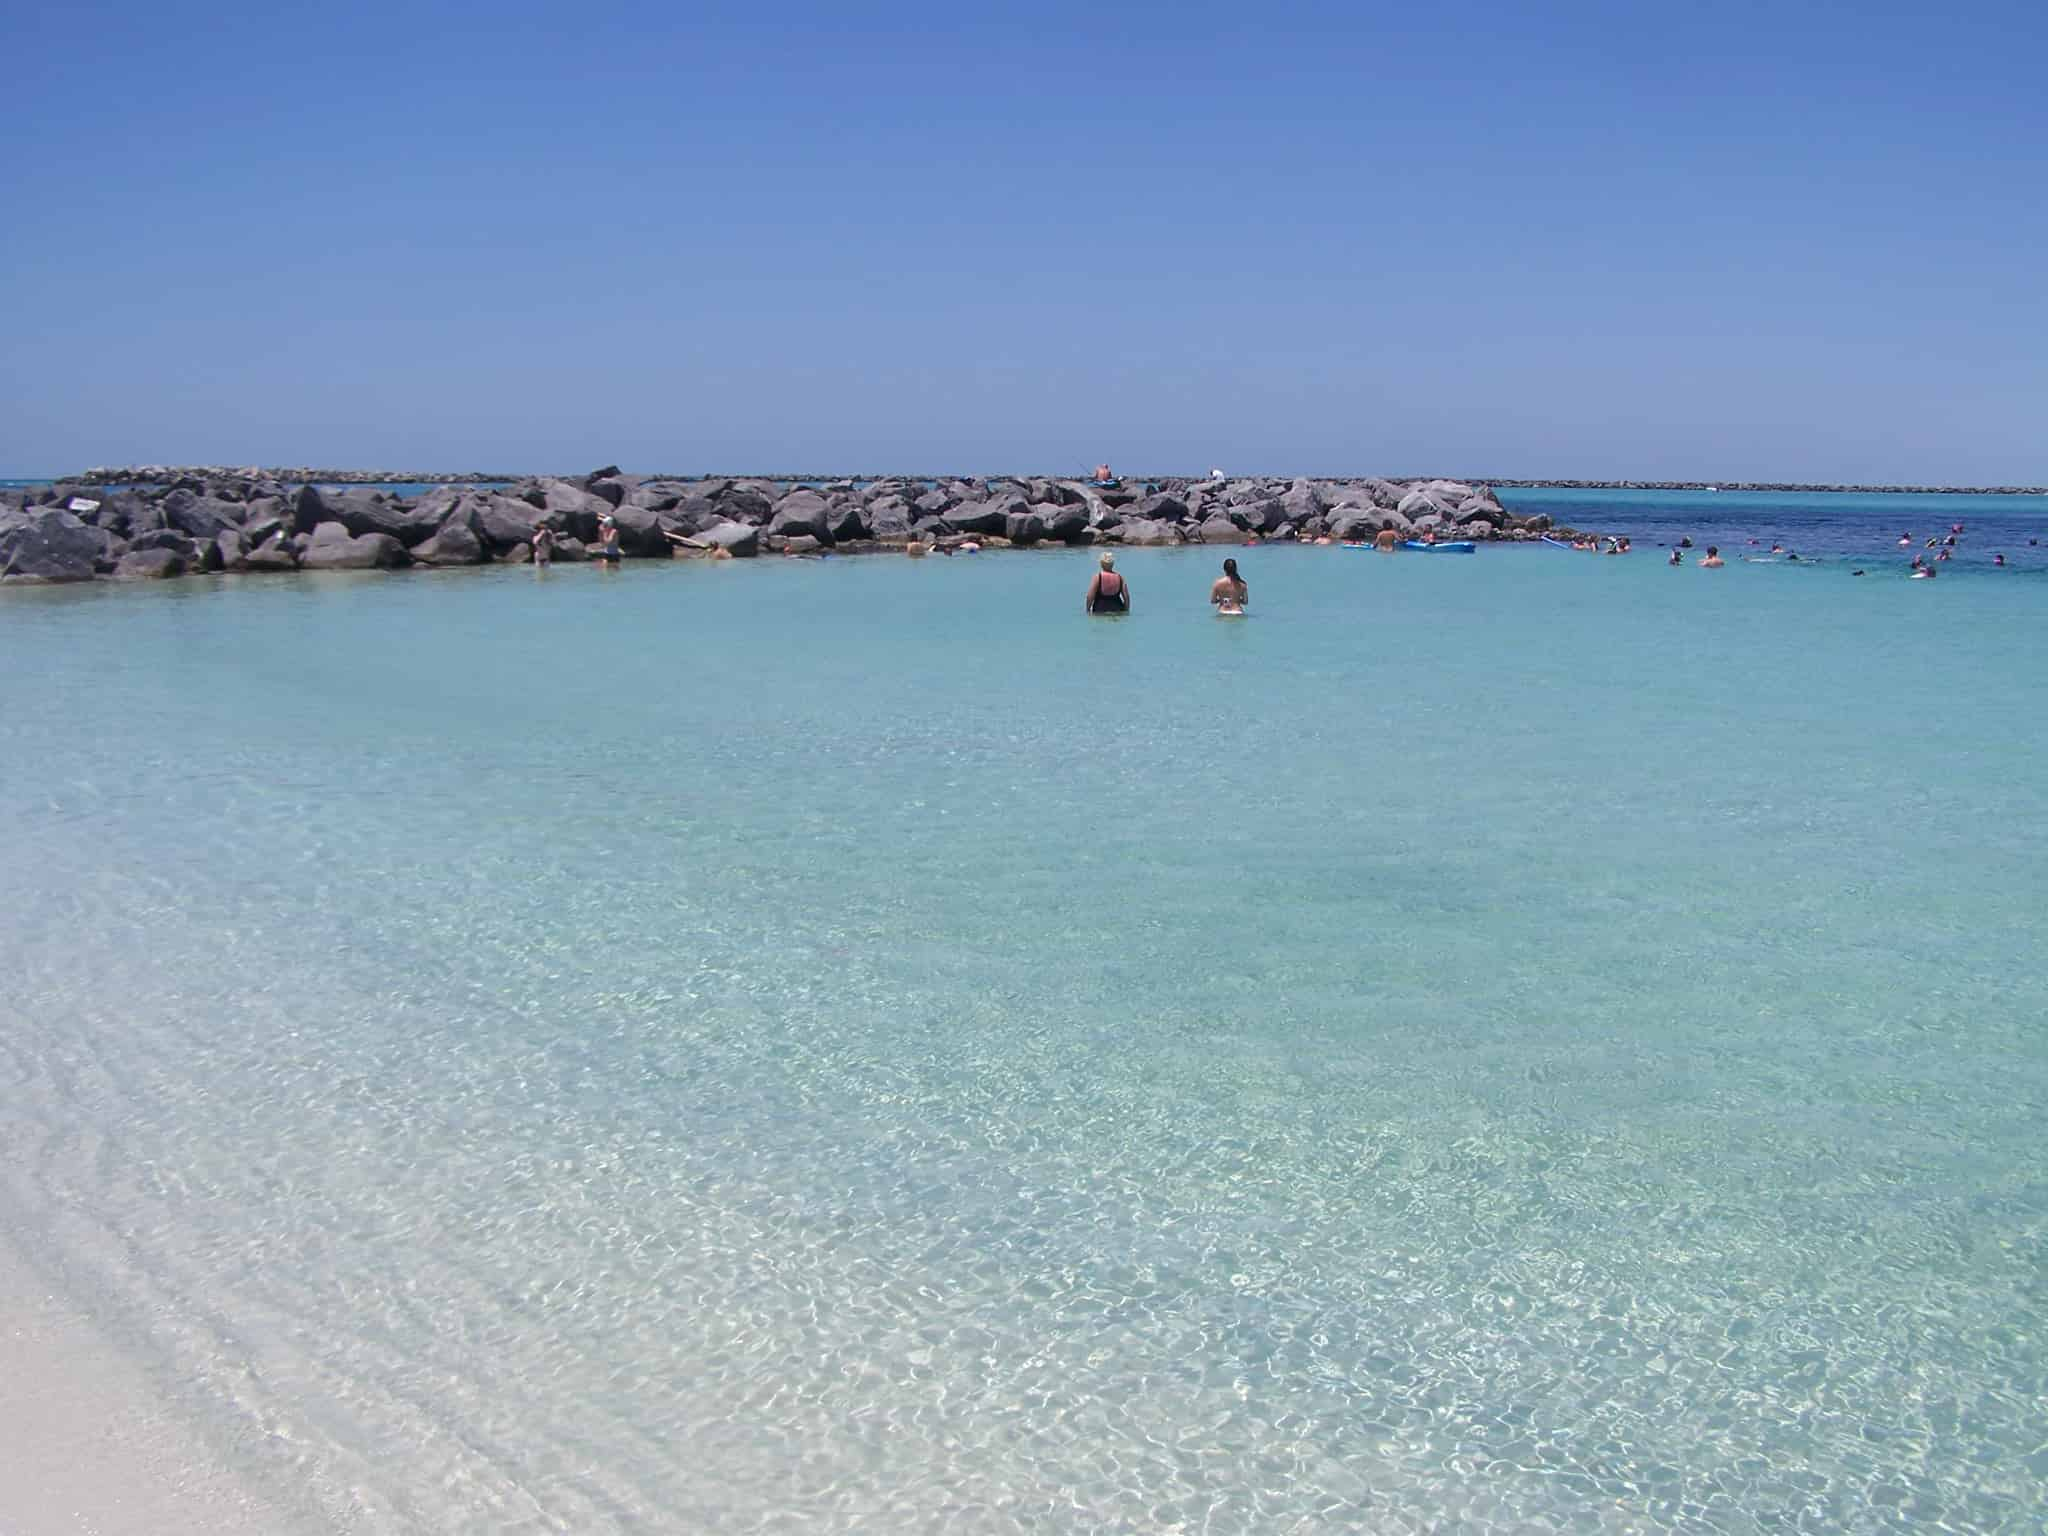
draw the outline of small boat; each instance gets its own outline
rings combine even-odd
[[[1413,551],[1471,554],[1476,552],[1476,542],[1467,540],[1428,542],[1416,540],[1403,541],[1402,548]]]

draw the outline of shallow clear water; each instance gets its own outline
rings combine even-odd
[[[1085,553],[234,580],[6,593],[0,731],[8,825],[0,866],[0,1216],[252,1469],[313,1487],[325,1512],[365,1528],[617,1531],[2036,1530],[2048,1503],[2048,1153],[2044,1153],[2044,588],[1979,572],[1931,585],[1777,566],[1705,571],[1524,549],[1458,557],[1240,550],[1256,616],[1219,622],[1203,611],[1214,551],[1127,552],[1135,615],[1084,620]]]

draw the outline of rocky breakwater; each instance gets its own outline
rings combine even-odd
[[[626,558],[743,557],[975,541],[992,548],[1117,543],[1136,545],[1369,538],[1389,526],[1404,539],[1428,531],[1474,539],[1534,539],[1550,520],[1512,516],[1487,489],[1452,481],[1266,479],[1149,481],[1109,487],[1059,478],[886,479],[807,486],[744,478],[689,480],[640,477],[610,467],[576,478],[533,478],[501,490],[447,485],[410,499],[365,486],[339,490],[249,476],[185,477],[160,486],[104,489],[73,481],[13,494],[0,503],[0,579],[11,582],[165,578],[198,573],[402,568],[531,561],[536,530],[551,530],[556,560],[584,560],[608,517]]]

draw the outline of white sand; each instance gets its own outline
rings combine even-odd
[[[15,1235],[0,1229],[0,1536],[278,1536],[310,1529],[306,1512],[288,1509],[237,1480],[164,1399],[139,1365],[123,1356],[67,1298],[54,1293],[14,1249]]]

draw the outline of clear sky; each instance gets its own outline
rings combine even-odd
[[[0,475],[145,461],[507,470],[1006,471],[1112,464],[1134,472],[1446,473],[1996,483],[2048,480],[2048,4],[1748,3],[1202,4],[670,4],[276,5],[21,0],[0,10],[10,103],[0,170]]]

